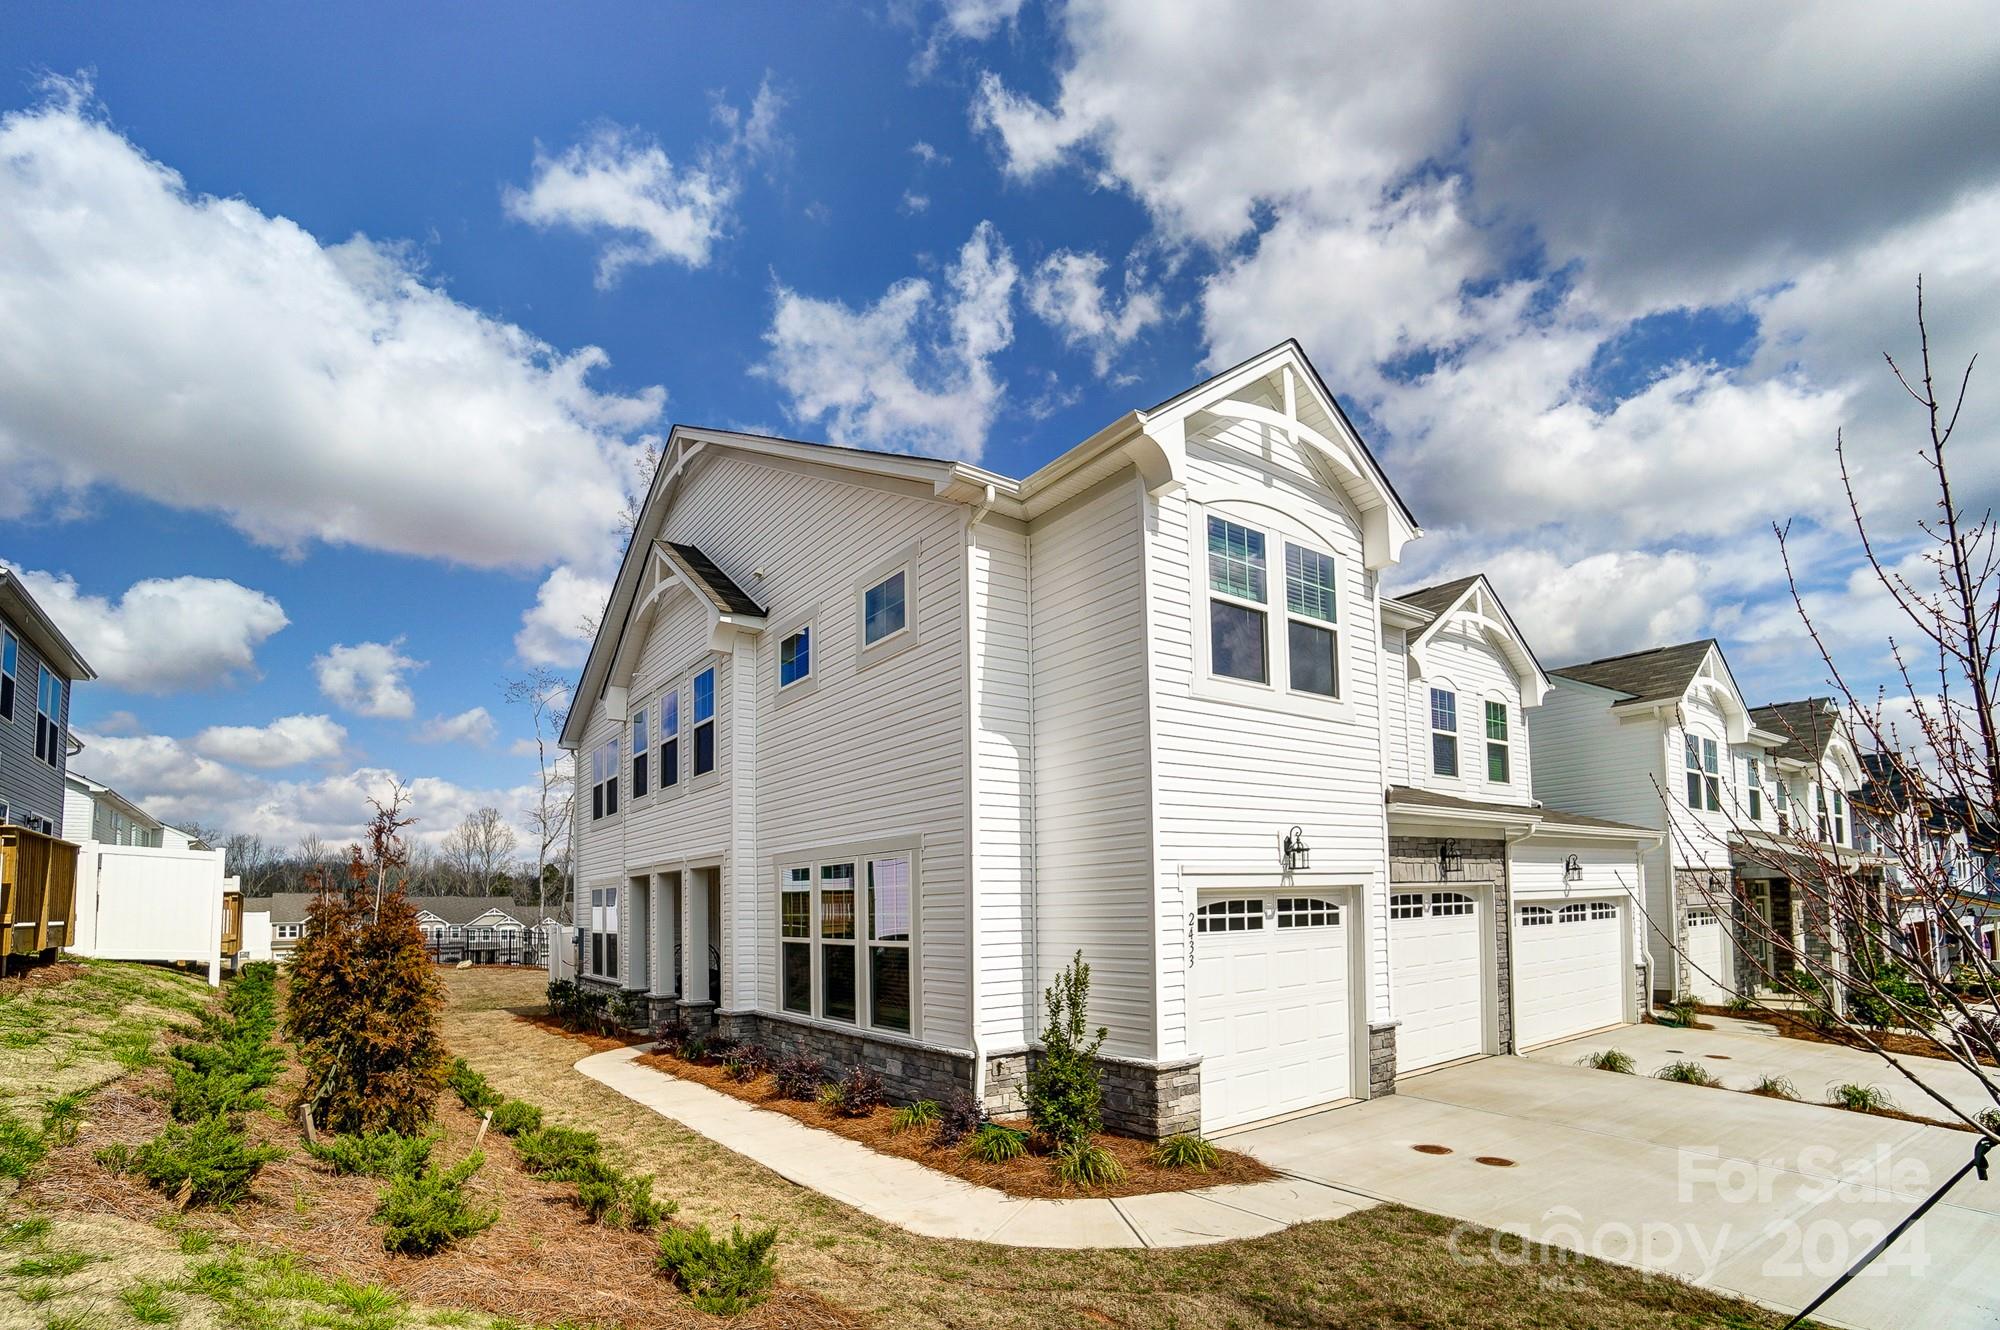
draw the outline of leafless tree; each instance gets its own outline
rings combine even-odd
[[[1732,816],[1727,839],[1733,854],[1788,878],[1797,919],[1782,929],[1737,885],[1704,890],[1754,984],[1779,991],[1816,1026],[1874,1053],[1943,1114],[2000,1139],[2000,976],[1967,912],[1993,907],[1991,878],[1968,882],[1967,859],[2000,849],[2000,717],[2000,560],[1992,511],[1967,511],[1954,494],[1950,465],[1953,440],[1974,367],[1968,361],[1953,391],[1940,395],[1919,281],[1917,304],[1919,368],[1910,374],[1889,355],[1889,369],[1922,411],[1927,428],[1916,454],[1936,487],[1936,515],[1893,539],[1871,528],[1843,435],[1836,439],[1835,456],[1863,559],[1909,629],[1887,641],[1893,685],[1856,689],[1798,583],[1788,525],[1774,528],[1796,611],[1826,670],[1834,704],[1822,723],[1843,719],[1858,748],[1874,755],[1872,777],[1853,813],[1869,828],[1870,852],[1844,848],[1828,835],[1816,809],[1802,809],[1780,835]],[[1970,1111],[1941,1090],[1924,1057],[1945,1058],[1973,1075],[1997,1107]],[[1922,919],[1956,965],[1909,953],[1903,930],[1908,919]],[[1688,819],[1668,818],[1678,862],[1699,862],[1705,833]],[[1796,734],[1816,753],[1826,735]],[[1737,974],[1708,977],[1736,991]]]
[[[512,863],[518,843],[518,835],[495,807],[482,807],[462,821],[444,840],[440,848],[441,856],[454,877],[473,895],[489,895]]]
[[[505,684],[504,693],[507,703],[525,709],[531,717],[537,767],[536,802],[523,810],[535,849],[534,883],[542,913],[550,913],[549,888],[550,864],[559,865],[558,881],[564,895],[567,891],[568,845],[574,806],[573,763],[558,745],[574,689],[573,681],[558,673],[539,666]]]
[[[244,896],[257,897],[268,895],[280,863],[276,850],[262,841],[261,837],[251,834],[239,833],[231,836],[222,844],[225,854],[225,873],[239,878]]]

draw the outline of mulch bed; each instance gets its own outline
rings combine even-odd
[[[622,1327],[626,1330],[716,1325],[715,1319],[695,1310],[656,1267],[657,1236],[591,1225],[574,1203],[574,1186],[543,1181],[521,1170],[509,1141],[489,1131],[481,1145],[487,1161],[470,1188],[482,1203],[500,1208],[496,1225],[440,1254],[420,1259],[384,1252],[373,1217],[383,1180],[336,1174],[304,1153],[296,1121],[256,1112],[247,1117],[251,1136],[290,1151],[260,1172],[250,1200],[229,1210],[190,1212],[187,1223],[214,1232],[217,1238],[294,1252],[325,1276],[385,1285],[410,1298],[439,1308],[464,1308],[527,1322]],[[116,1141],[137,1146],[169,1122],[159,1091],[168,1083],[164,1072],[152,1071],[114,1081],[91,1099],[76,1143],[52,1152],[26,1185],[23,1195],[37,1204],[75,1211],[110,1212],[147,1223],[173,1213],[173,1202],[132,1176],[110,1173],[94,1162],[93,1152]],[[781,1281],[768,1302],[731,1323],[764,1330],[820,1330],[864,1324],[846,1311]],[[436,1126],[444,1132],[433,1158],[455,1162],[472,1150],[480,1122],[447,1091],[438,1100]],[[274,1106],[292,1102],[300,1077],[295,1064],[266,1094]]]
[[[1027,1154],[1003,1164],[990,1164],[968,1156],[959,1146],[933,1147],[928,1129],[899,1133],[893,1127],[893,1109],[885,1106],[860,1119],[780,1096],[770,1072],[743,1083],[731,1079],[720,1065],[686,1061],[674,1055],[659,1052],[640,1055],[638,1063],[675,1077],[693,1081],[764,1109],[781,1113],[809,1126],[835,1133],[888,1155],[908,1159],[953,1176],[1018,1197],[1072,1199],[1083,1197],[1121,1197],[1263,1181],[1278,1175],[1247,1155],[1222,1150],[1216,1165],[1205,1171],[1163,1168],[1152,1161],[1153,1142],[1107,1133],[1096,1136],[1094,1141],[1111,1153],[1126,1170],[1124,1180],[1096,1188],[1068,1187],[1056,1178],[1050,1158],[1031,1149]],[[1006,1125],[1027,1130],[1024,1120],[1003,1120]]]
[[[1822,1030],[1794,1012],[1759,1008],[1736,1014],[1719,1007],[1702,1007],[1703,1014],[1758,1022],[1773,1026],[1785,1037],[1872,1051],[1869,1040],[1892,1055],[1949,1060],[1935,1041],[1921,1035],[1897,1031],[1871,1031],[1868,1040],[1839,1026]],[[1978,1060],[1994,1066],[1992,1059],[1979,1055]]]
[[[25,991],[55,987],[68,983],[84,974],[86,969],[80,964],[72,962],[55,962],[48,964],[33,964],[20,968],[10,968],[6,978],[0,978],[0,995],[16,995]],[[21,958],[10,958],[11,967],[23,967]]]
[[[647,1042],[648,1038],[642,1035],[608,1035],[571,1029],[554,1016],[546,1013],[516,1012],[512,1013],[517,1019],[546,1031],[580,1043],[597,1052],[611,1051]]]

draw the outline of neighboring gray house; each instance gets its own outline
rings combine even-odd
[[[551,932],[561,926],[553,919],[539,917],[539,907],[518,905],[507,896],[410,896],[410,903],[418,910],[420,927],[437,960],[444,962],[506,963],[545,964]],[[282,959],[303,937],[307,910],[315,896],[310,892],[288,892],[250,903],[248,909],[269,908],[274,956]]]
[[[0,824],[22,825],[51,835],[60,834],[64,820],[65,778],[69,747],[68,713],[71,683],[97,676],[12,571],[0,567]]]

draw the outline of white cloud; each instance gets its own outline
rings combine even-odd
[[[1128,271],[1121,301],[1108,296],[1103,282],[1107,263],[1099,254],[1057,250],[1038,265],[1027,287],[1027,300],[1031,309],[1061,336],[1066,345],[1090,350],[1096,374],[1106,376],[1115,357],[1146,329],[1164,318],[1158,293],[1144,288],[1134,272]]]
[[[973,128],[996,135],[1003,147],[1002,165],[1008,175],[1019,179],[1031,178],[1061,163],[1084,136],[1084,129],[1030,100],[1006,89],[995,74],[983,74],[972,110]]]
[[[85,593],[69,575],[15,568],[32,595],[107,685],[133,692],[155,694],[216,686],[238,675],[255,675],[255,649],[289,622],[281,606],[274,598],[225,579],[189,577],[146,579],[133,584],[115,599]]]
[[[902,196],[900,207],[904,213],[912,215],[920,214],[928,209],[930,205],[929,197],[911,190],[906,190]]]
[[[117,486],[162,504],[221,515],[254,540],[293,552],[320,540],[488,566],[533,567],[564,558],[597,558],[614,533],[635,433],[658,419],[665,395],[654,387],[627,396],[597,391],[588,380],[607,360],[597,347],[565,352],[454,300],[427,279],[409,247],[359,236],[331,245],[241,199],[198,195],[89,109],[87,87],[61,83],[42,106],[0,117],[0,346],[0,462],[11,482],[0,495],[0,518],[73,504],[97,484]]]
[[[912,144],[910,151],[924,166],[945,166],[950,164],[951,158],[926,141],[918,140]]]
[[[255,779],[199,754],[180,740],[158,735],[116,736],[86,732],[79,735],[85,746],[76,766],[92,778],[113,787],[172,824],[178,824],[190,805],[216,806],[240,795],[255,784]],[[173,811],[153,805],[156,798],[168,804]]]
[[[197,734],[191,745],[202,756],[242,766],[276,768],[327,761],[339,757],[347,736],[346,729],[325,715],[298,714],[279,718],[263,726],[211,726]]]
[[[564,565],[553,569],[538,590],[535,603],[522,615],[522,625],[513,638],[516,652],[525,664],[568,668],[581,664],[611,594],[610,580],[590,576]]]
[[[945,274],[941,293],[921,277],[898,281],[873,304],[857,311],[838,301],[815,299],[780,286],[772,323],[764,337],[771,351],[755,371],[773,381],[788,397],[787,412],[800,425],[824,428],[832,442],[972,460],[979,458],[1004,386],[994,375],[990,360],[1013,341],[1013,295],[1020,275],[1009,251],[989,221],[976,227]]]
[[[414,699],[403,677],[405,673],[422,668],[424,664],[401,653],[401,637],[389,643],[363,642],[351,646],[338,643],[314,661],[315,676],[322,693],[339,705],[361,716],[409,719],[414,713]]]
[[[1630,551],[1593,554],[1570,562],[1545,550],[1511,549],[1484,561],[1482,568],[1546,667],[1615,654],[1642,646],[1670,644],[1702,636],[1708,610],[1708,572],[1701,559],[1682,549],[1653,554]]]
[[[478,706],[456,715],[435,717],[425,723],[416,737],[421,743],[440,743],[461,742],[484,748],[490,745],[497,736],[497,726],[484,706]]]
[[[1025,0],[943,0],[943,22],[955,35],[973,40],[983,40],[991,36],[1002,26],[1014,22]]]

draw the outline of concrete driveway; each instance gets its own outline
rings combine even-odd
[[[1227,1143],[1297,1176],[1467,1221],[1502,1233],[1686,1278],[1787,1310],[1799,1309],[1972,1154],[1970,1133],[1576,1067],[1580,1048],[1535,1059],[1492,1058],[1406,1079],[1394,1096],[1229,1136]],[[1994,1327],[2000,1317],[2000,1176],[1985,1184],[1968,1175],[1923,1222],[1821,1311],[1828,1322],[1880,1330]],[[1469,1234],[1462,1244],[1467,1261],[1546,1259],[1559,1279],[1561,1252],[1524,1258],[1516,1241],[1495,1245]]]

